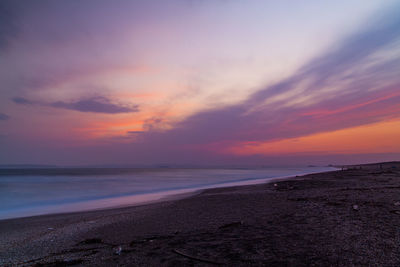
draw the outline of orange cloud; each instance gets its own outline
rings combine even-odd
[[[119,136],[124,135],[130,130],[140,130],[144,122],[145,121],[139,120],[126,119],[122,120],[109,122],[93,122],[90,126],[86,127],[80,127],[74,130],[89,139],[94,138],[98,138],[114,136]]]
[[[171,120],[173,120],[179,113],[172,111],[162,111],[164,112],[156,111],[151,111],[144,113],[138,113],[133,116],[131,115],[119,115],[118,117],[114,116],[112,118],[108,118],[104,116],[100,117],[96,115],[96,121],[87,121],[87,124],[83,126],[82,124],[74,128],[74,132],[83,139],[100,139],[110,137],[117,137],[126,136],[129,131],[145,131],[146,124],[150,123],[151,119],[155,118],[159,118],[165,123],[162,125],[168,128]]]
[[[122,92],[120,93],[114,93],[113,96],[117,98],[122,98],[127,99],[125,98],[136,99],[143,99],[150,100],[154,99],[166,97],[165,96],[164,94],[159,92],[141,93],[133,93],[125,92],[127,93]]]

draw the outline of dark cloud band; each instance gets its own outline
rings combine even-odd
[[[46,106],[55,108],[59,108],[78,111],[81,112],[88,112],[101,113],[112,114],[125,113],[138,112],[140,108],[136,105],[132,106],[124,106],[113,103],[106,97],[95,97],[82,99],[75,101],[68,102],[60,101],[48,103],[39,101],[31,101],[27,99],[20,97],[16,97],[11,100],[17,104],[26,105],[35,105]]]
[[[9,116],[3,113],[0,113],[0,120],[8,120],[9,118]]]

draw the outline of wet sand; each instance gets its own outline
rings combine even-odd
[[[333,266],[367,266],[400,266],[400,168],[391,165],[378,165],[348,170],[309,175],[267,184],[211,189],[186,198],[139,206],[98,211],[40,216],[0,221],[0,266],[194,266],[222,265],[235,266]]]

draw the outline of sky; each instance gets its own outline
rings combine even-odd
[[[113,165],[266,165],[347,164],[394,160],[400,160],[400,15],[400,1],[396,0],[279,1],[189,0],[138,1],[118,0],[114,1],[92,0],[75,1],[59,0],[15,1],[1,0],[0,6],[0,164]]]

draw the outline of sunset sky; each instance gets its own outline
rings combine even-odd
[[[0,6],[0,164],[46,164],[69,165],[116,164],[138,165],[142,164],[243,165],[251,164],[276,165],[358,163],[400,159],[400,1],[364,0],[308,1],[177,0],[110,1],[94,0],[72,1],[2,1]]]

